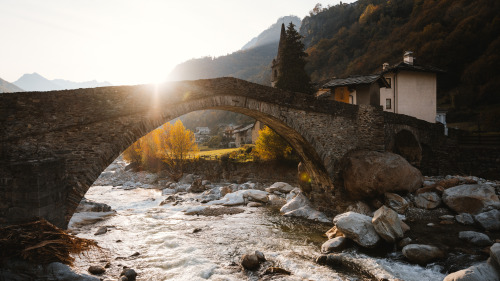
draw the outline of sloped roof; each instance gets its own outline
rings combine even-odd
[[[386,80],[380,75],[382,74],[373,74],[371,75],[364,75],[350,76],[346,78],[339,78],[333,79],[328,82],[321,87],[326,88],[333,88],[343,86],[349,86],[358,85],[371,84],[377,82],[378,82],[381,87],[389,87]]]
[[[382,71],[382,75],[383,74],[390,72],[395,72],[403,70],[412,71],[422,72],[441,73],[445,73],[446,71],[437,67],[426,65],[419,65],[415,64],[411,65],[404,62],[401,62],[393,66],[391,66],[386,70]]]
[[[254,124],[252,124],[254,123],[250,124],[241,128],[236,129],[232,132],[235,133],[246,131],[252,128],[253,128]]]

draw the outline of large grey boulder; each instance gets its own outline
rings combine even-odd
[[[331,218],[330,220],[325,214],[314,209],[307,197],[301,193],[299,193],[290,201],[281,208],[280,211],[284,216],[300,217],[311,220],[323,222],[330,222]]]
[[[485,210],[489,207],[497,207],[500,205],[500,201],[492,186],[484,184],[469,184],[465,185],[460,185],[447,189],[443,192],[442,199],[447,206],[458,213],[464,213],[477,214]]]
[[[493,266],[485,262],[480,264],[476,265],[470,267],[447,275],[443,281],[496,281],[500,280],[500,276]]]
[[[112,208],[108,205],[104,203],[100,203],[84,198],[83,198],[75,211],[76,212],[108,212],[112,211]]]
[[[333,221],[338,230],[342,232],[347,238],[351,239],[363,247],[372,248],[381,240],[374,228],[371,221],[371,217],[357,213],[353,212],[347,212],[336,216]]]
[[[373,226],[375,230],[384,240],[388,242],[393,243],[398,239],[402,238],[404,234],[403,231],[400,220],[397,213],[393,210],[389,208],[384,205],[375,212],[372,221]]]
[[[405,257],[412,262],[424,265],[434,260],[439,259],[444,257],[444,252],[438,248],[434,246],[419,244],[409,244],[402,249],[402,252]]]
[[[423,177],[420,171],[407,162],[404,158],[399,155],[388,152],[364,151],[355,151],[346,156],[343,160],[343,175],[344,183],[347,193],[354,199],[370,198],[389,192],[413,192],[422,186],[423,181]]]
[[[460,232],[459,233],[459,238],[466,241],[478,246],[488,246],[493,244],[492,240],[485,234],[479,232],[471,231],[462,231]]]
[[[437,193],[433,192],[424,192],[426,193],[417,194],[419,195],[415,196],[414,201],[415,205],[419,208],[426,209],[433,209],[437,207],[441,203],[441,199],[439,195]]]
[[[475,216],[475,219],[484,229],[492,231],[496,231],[500,230],[500,211],[495,209],[487,212],[481,213]]]

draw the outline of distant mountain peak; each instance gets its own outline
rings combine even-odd
[[[281,25],[285,24],[286,27],[291,21],[295,25],[297,30],[299,30],[301,25],[301,19],[296,16],[286,16],[280,18],[272,25],[267,29],[262,32],[256,37],[253,38],[240,49],[245,50],[265,45],[272,43],[278,42],[280,37]]]
[[[91,88],[107,86],[111,86],[112,84],[106,81],[104,82],[97,82],[96,80],[81,82],[75,82],[61,79],[57,79],[49,80],[36,72],[31,73],[33,74],[25,74],[20,78],[16,81],[13,84],[27,91],[48,91],[70,89],[87,88]]]

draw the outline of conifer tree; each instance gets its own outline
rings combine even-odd
[[[296,31],[295,26],[291,21],[287,27],[285,41],[280,51],[280,56],[279,75],[276,84],[277,88],[296,92],[309,93],[309,94],[313,92],[311,85],[309,76],[304,69],[306,62],[307,53],[304,52],[304,45],[302,42],[302,36]]]

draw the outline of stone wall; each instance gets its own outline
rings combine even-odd
[[[332,101],[317,100],[312,96],[284,91],[232,78],[220,78],[205,80],[175,82],[156,87],[150,85],[111,87],[48,92],[3,93],[0,97],[0,130],[5,133],[0,136],[0,197],[10,204],[0,205],[0,219],[7,222],[23,220],[22,216],[16,217],[12,213],[21,203],[11,191],[16,188],[21,193],[38,194],[38,204],[31,200],[23,207],[33,206],[33,211],[24,213],[27,220],[37,214],[49,218],[53,223],[64,227],[71,217],[76,207],[90,186],[100,174],[121,152],[138,139],[163,123],[190,112],[205,109],[217,109],[233,111],[248,115],[267,124],[290,143],[300,156],[317,189],[323,191],[331,190],[338,170],[338,162],[347,151],[359,149],[384,150],[383,118],[380,108],[367,106],[363,107]],[[25,174],[13,170],[16,165],[29,165],[37,162],[37,170],[26,169]],[[37,182],[37,188],[21,178],[23,177]],[[56,210],[60,214],[52,215],[42,210]],[[49,174],[51,170],[58,177],[51,179]],[[51,158],[56,165],[41,160]]]

